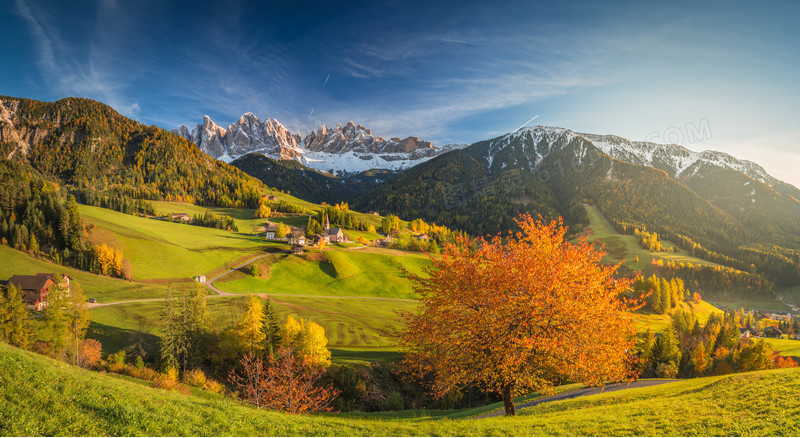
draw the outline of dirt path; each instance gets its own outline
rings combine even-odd
[[[584,388],[544,397],[533,401],[521,404],[516,406],[517,410],[524,408],[535,406],[539,404],[604,393],[612,392],[629,389],[641,388],[676,382],[680,380],[639,380],[629,384],[623,383],[619,383],[609,384],[603,387],[596,387]],[[476,419],[500,416],[505,414],[502,409],[475,417]]]

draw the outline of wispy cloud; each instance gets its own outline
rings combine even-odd
[[[38,53],[38,64],[41,75],[45,78],[45,83],[55,86],[54,92],[60,95],[84,96],[102,100],[124,114],[134,117],[139,114],[140,106],[136,101],[128,98],[122,92],[130,84],[117,69],[108,69],[106,61],[113,56],[114,48],[90,42],[86,50],[69,50],[63,37],[48,15],[26,0],[16,0],[16,11],[25,21],[29,31],[35,42]],[[98,15],[119,7],[116,3],[109,0],[99,4]],[[103,33],[106,29],[100,27],[95,29],[95,33]],[[105,38],[97,38],[102,42]]]

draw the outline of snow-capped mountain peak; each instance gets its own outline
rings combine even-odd
[[[206,115],[202,124],[197,124],[191,132],[184,126],[171,131],[193,142],[208,155],[227,162],[246,154],[256,152],[277,159],[293,159],[318,170],[337,172],[358,172],[371,169],[387,169],[398,170],[408,168],[448,151],[464,148],[466,144],[450,144],[441,148],[415,137],[384,139],[365,127],[352,121],[329,128],[324,125],[302,137],[292,133],[275,119],[265,118],[262,122],[255,114],[247,112],[225,130],[217,125]]]

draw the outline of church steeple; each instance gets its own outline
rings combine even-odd
[[[330,222],[328,217],[326,213],[325,215],[325,219],[324,232],[327,234],[330,228]]]

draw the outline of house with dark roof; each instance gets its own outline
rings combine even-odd
[[[27,306],[32,308],[37,311],[42,310],[47,304],[47,297],[50,289],[56,285],[54,280],[45,275],[37,274],[39,275],[15,275],[10,278],[7,283],[7,287],[12,285],[22,291],[23,300]]]
[[[774,325],[764,329],[764,334],[763,332],[764,337],[773,338],[781,338],[783,334],[783,333],[778,327]]]

